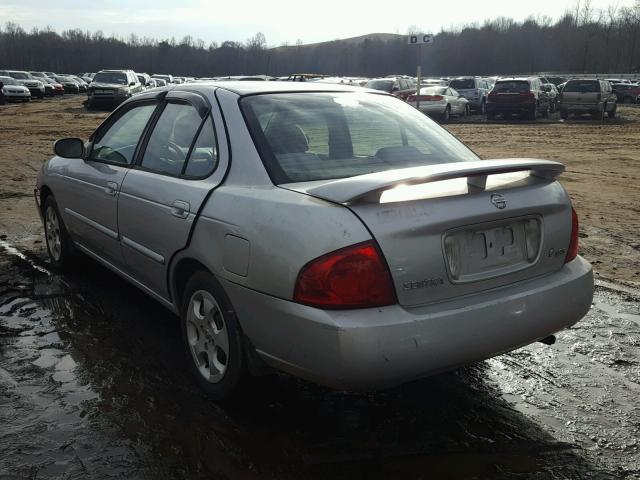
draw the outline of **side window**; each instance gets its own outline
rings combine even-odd
[[[176,176],[181,174],[189,151],[202,120],[195,108],[190,105],[174,103],[167,103],[149,139],[142,161],[141,166],[152,171]]]
[[[132,108],[116,120],[94,143],[90,159],[92,160],[116,163],[126,165],[131,164],[135,150],[140,139],[142,133],[157,105],[151,104]]]
[[[216,169],[218,162],[218,152],[215,131],[211,117],[208,117],[199,134],[189,158],[187,164],[184,174],[191,177],[203,177],[210,174]]]

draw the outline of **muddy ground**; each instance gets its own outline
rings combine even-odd
[[[573,328],[560,333],[554,346],[535,344],[482,363],[385,392],[357,395],[331,391],[282,375],[266,376],[248,386],[243,402],[218,406],[201,394],[190,381],[177,339],[180,330],[173,316],[130,285],[88,259],[64,277],[49,270],[31,194],[37,172],[57,137],[88,135],[107,113],[86,113],[77,97],[0,108],[0,296],[0,479],[65,478],[382,478],[532,478],[536,479],[611,478],[640,479],[640,295],[637,290],[640,267],[639,237],[640,109],[620,108],[621,118],[603,125],[588,120],[489,124],[477,117],[447,126],[484,158],[522,156],[557,159],[568,165],[563,180],[582,218],[582,251],[606,282],[600,282],[591,312]]]

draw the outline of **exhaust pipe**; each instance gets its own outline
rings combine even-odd
[[[556,339],[555,335],[550,335],[540,340],[538,341],[546,345],[553,345],[556,341]]]

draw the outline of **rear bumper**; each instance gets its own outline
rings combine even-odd
[[[579,257],[553,274],[463,298],[410,309],[398,305],[362,310],[324,311],[265,295],[228,282],[223,282],[245,332],[265,361],[276,368],[330,387],[358,390],[385,388],[488,358],[533,342],[572,325],[584,316],[590,308],[593,294],[593,276],[590,264]]]
[[[561,111],[572,112],[583,112],[600,111],[603,107],[603,103],[560,103],[559,107]]]
[[[425,102],[421,102],[419,107],[419,111],[425,114],[430,115],[443,115],[446,108],[446,104],[437,104]],[[416,102],[407,102],[415,108],[417,106]]]
[[[524,113],[531,112],[534,107],[535,107],[535,103],[510,104],[504,105],[497,104],[491,103],[486,103],[486,111],[489,113]]]

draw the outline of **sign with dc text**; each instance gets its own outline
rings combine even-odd
[[[408,44],[432,44],[434,40],[433,35],[429,34],[418,34],[414,35],[409,35],[408,40]]]

